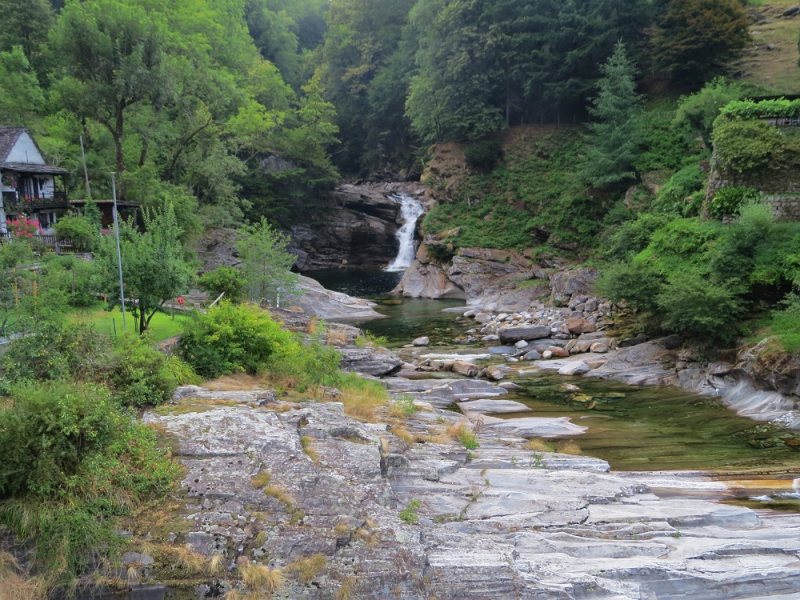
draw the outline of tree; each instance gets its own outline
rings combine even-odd
[[[729,81],[721,77],[713,80],[704,86],[699,92],[682,98],[674,120],[676,126],[686,122],[695,132],[701,136],[706,147],[710,150],[712,146],[712,134],[714,122],[719,115],[722,108],[732,101],[742,98],[745,92],[741,84]]]
[[[673,0],[668,5],[658,24],[653,37],[655,67],[671,73],[674,78],[689,86],[696,86],[724,72],[725,66],[745,48],[750,40],[748,18],[740,0]]]
[[[0,121],[5,125],[25,126],[33,115],[41,109],[44,102],[44,95],[39,85],[38,79],[21,47],[16,46],[9,52],[0,52]]]
[[[135,330],[141,334],[145,332],[154,314],[168,301],[186,290],[194,274],[194,270],[185,259],[185,254],[180,242],[181,231],[178,226],[172,205],[168,204],[164,211],[144,212],[145,233],[139,233],[131,223],[120,223],[120,230],[123,279],[127,308],[133,316]],[[102,291],[108,295],[110,306],[119,305],[120,297],[116,246],[114,236],[103,236],[97,257]]]
[[[595,186],[608,186],[636,178],[633,164],[638,154],[641,136],[639,130],[638,118],[641,113],[642,97],[636,93],[635,68],[627,56],[624,44],[619,41],[612,55],[602,67],[603,77],[598,84],[599,90],[598,96],[593,99],[589,112],[596,120],[587,125],[589,132],[586,137],[587,147],[586,156],[581,168],[585,180]]]
[[[278,303],[280,297],[286,297],[296,292],[297,276],[289,270],[295,262],[295,257],[286,250],[290,239],[285,235],[273,229],[266,219],[262,218],[259,222],[244,229],[242,238],[237,244],[237,249],[242,260],[242,271],[247,282],[247,293],[250,300],[260,303],[266,301]]]
[[[56,26],[51,32],[50,41],[63,66],[65,77],[58,82],[57,89],[61,101],[75,114],[82,118],[95,120],[108,130],[114,142],[116,169],[120,177],[120,196],[125,199],[125,187],[122,175],[126,167],[124,151],[126,116],[134,106],[146,100],[158,104],[169,90],[169,82],[164,76],[163,61],[166,38],[166,26],[156,13],[149,13],[139,6],[124,4],[115,0],[94,0],[85,2],[70,2],[62,12]]]
[[[53,24],[53,11],[46,0],[0,0],[0,12],[3,24],[0,28],[0,51],[10,51],[16,47],[20,47],[28,60],[37,63],[41,53],[40,51],[42,44],[46,41],[48,33]]]

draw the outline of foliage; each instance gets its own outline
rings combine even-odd
[[[32,68],[28,59],[20,46],[15,46],[8,51],[0,52],[0,122],[6,125],[26,126],[32,119],[37,111],[41,110],[45,101],[45,97],[38,80],[35,72]],[[2,38],[10,33],[15,34],[4,28],[0,35],[0,47],[4,46]],[[11,0],[0,0],[0,14],[10,15],[3,11],[3,3],[8,4]],[[42,0],[31,0],[31,4],[35,4]],[[19,6],[13,15],[18,16]],[[22,0],[26,5],[28,0]]]
[[[4,459],[0,468],[0,522],[22,541],[35,540],[38,567],[64,583],[82,574],[100,551],[122,546],[122,539],[115,533],[113,517],[127,513],[137,502],[167,493],[177,475],[177,468],[156,445],[153,432],[121,412],[103,387],[93,384],[54,381],[46,384],[27,382],[12,388],[12,405],[0,409],[0,444],[4,449]]]
[[[210,294],[215,298],[219,296],[224,292],[226,300],[233,303],[241,302],[245,297],[245,292],[246,282],[241,271],[235,267],[225,266],[221,266],[216,269],[203,274],[196,282],[198,288]]]
[[[602,67],[603,76],[598,83],[598,95],[593,100],[589,111],[594,120],[587,125],[589,133],[587,137],[586,157],[581,167],[582,174],[586,181],[597,187],[613,185],[636,178],[633,165],[637,156],[641,137],[638,119],[641,111],[642,98],[636,93],[634,65],[628,57],[623,42],[618,42],[613,54]]]
[[[603,225],[602,220],[608,206],[604,198],[591,197],[575,168],[583,151],[583,141],[575,129],[529,136],[523,135],[514,138],[504,146],[504,162],[489,173],[478,173],[462,180],[447,193],[452,202],[439,202],[423,219],[423,231],[427,234],[452,233],[445,241],[452,243],[454,250],[460,247],[482,247],[506,249],[522,249],[545,243],[557,251],[587,251],[596,245]],[[456,236],[453,225],[458,225]]]
[[[710,343],[730,341],[738,331],[737,321],[745,313],[743,301],[737,294],[735,289],[697,274],[682,274],[670,280],[656,299],[665,327],[680,334]]]
[[[714,196],[708,204],[709,213],[715,218],[720,219],[724,216],[737,215],[742,205],[748,203],[758,202],[762,196],[758,190],[744,186],[727,186],[717,190]]]
[[[194,322],[180,339],[179,346],[182,357],[202,376],[210,378],[241,372],[255,374],[265,367],[267,361],[271,358],[299,353],[300,346],[290,333],[284,330],[270,318],[269,314],[256,306],[248,304],[236,305],[223,301],[204,314],[196,314]]]
[[[179,239],[180,233],[172,206],[168,205],[165,210],[145,214],[144,218],[146,233],[139,233],[132,224],[120,223],[120,230],[124,295],[131,300],[126,307],[134,317],[135,328],[140,334],[145,332],[154,314],[169,300],[184,292],[193,276],[193,269],[185,259],[184,251]],[[104,236],[100,243],[97,260],[102,291],[108,295],[110,307],[120,303],[119,279],[116,246],[113,236]]]
[[[83,250],[93,250],[97,243],[97,240],[100,232],[96,225],[88,218],[81,216],[67,216],[58,220],[54,226],[55,231],[57,236],[62,239],[66,238],[70,240],[79,248]]]
[[[236,246],[242,261],[241,269],[247,283],[247,294],[248,298],[259,303],[266,301],[277,303],[280,297],[291,296],[295,291],[297,276],[289,271],[296,258],[287,251],[289,237],[273,228],[264,217],[259,222],[242,230],[243,235]]]
[[[473,169],[490,171],[502,156],[502,148],[499,141],[492,139],[474,141],[468,146],[464,153],[464,157],[468,165]]]
[[[712,149],[712,133],[715,120],[723,110],[733,102],[740,99],[745,92],[744,86],[736,82],[729,81],[722,77],[718,77],[713,79],[695,94],[682,97],[677,111],[675,115],[675,125],[687,124],[695,134],[700,134],[707,149]]]
[[[737,0],[675,0],[670,2],[658,22],[653,39],[654,64],[657,68],[670,72],[673,77],[683,83],[693,86],[721,74],[728,62],[737,56],[749,42],[749,20],[741,3]]]
[[[721,168],[739,173],[750,172],[768,167],[776,168],[787,162],[792,164],[793,154],[796,150],[782,135],[779,129],[759,120],[730,120],[721,115],[715,122],[712,138],[717,162]]]
[[[720,114],[727,119],[752,120],[756,119],[777,118],[785,117],[788,118],[800,118],[800,99],[788,100],[784,98],[755,101],[734,99],[727,104],[721,109]]]
[[[116,399],[124,406],[142,407],[150,405],[157,405],[169,400],[178,384],[173,368],[182,366],[171,362],[160,352],[138,337],[124,335],[119,337],[114,346],[114,352],[117,356],[110,374],[108,381],[115,393]]]
[[[650,266],[642,262],[610,263],[604,270],[596,285],[598,293],[617,302],[623,301],[633,308],[643,311],[653,311],[656,307],[656,299],[662,288],[663,278]]]
[[[74,380],[109,384],[115,398],[125,405],[135,406],[156,405],[170,398],[178,383],[178,376],[191,379],[191,373],[181,364],[172,362],[142,339],[130,336],[121,336],[114,344],[105,336],[97,334],[91,326],[83,324],[60,325],[41,323],[25,335],[13,340],[2,360],[8,379],[13,382],[29,381]]]
[[[419,519],[418,515],[417,510],[422,506],[420,501],[416,500],[411,500],[405,508],[398,515],[401,520],[410,525],[418,523]]]
[[[707,176],[697,164],[692,164],[674,173],[666,183],[657,193],[654,208],[661,212],[668,212],[688,216],[697,216],[688,214],[693,207],[687,205],[685,200],[697,192],[704,192]]]

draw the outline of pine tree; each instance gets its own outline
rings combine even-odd
[[[640,142],[639,117],[642,105],[642,97],[636,92],[635,67],[628,57],[623,42],[618,42],[612,55],[602,67],[603,76],[599,82],[599,93],[591,102],[589,111],[595,121],[587,125],[589,132],[586,136],[587,150],[581,173],[587,182],[598,187],[612,185],[637,178],[633,165],[638,153]]]

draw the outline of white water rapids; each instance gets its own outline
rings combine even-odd
[[[399,244],[399,248],[397,256],[389,265],[386,270],[389,271],[403,271],[410,267],[414,260],[416,251],[415,244],[415,233],[417,221],[424,212],[424,207],[423,203],[416,199],[404,194],[400,194],[394,198],[401,203],[401,217],[403,220],[403,224],[396,234]]]

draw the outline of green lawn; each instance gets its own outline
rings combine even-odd
[[[73,322],[85,322],[94,324],[97,333],[112,335],[116,332],[122,334],[122,314],[118,308],[108,312],[100,308],[78,310],[68,315],[68,319]],[[150,323],[149,331],[154,341],[158,342],[179,335],[182,331],[189,318],[188,316],[175,314],[174,321],[170,315],[158,312],[154,315]],[[134,325],[133,318],[130,314],[126,314],[127,330],[132,332]]]

